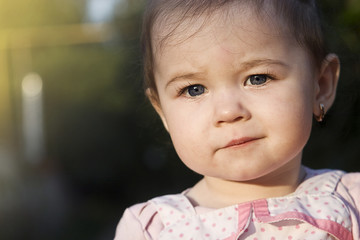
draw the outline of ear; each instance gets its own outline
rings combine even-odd
[[[158,114],[166,130],[168,131],[168,127],[166,119],[164,116],[161,106],[160,101],[156,94],[151,91],[151,89],[147,88],[146,91],[146,95],[150,101],[155,110]]]
[[[317,79],[316,86],[316,92],[313,111],[316,116],[320,116],[321,112],[319,105],[323,104],[325,108],[326,113],[332,105],[335,99],[337,85],[339,77],[340,71],[340,62],[338,56],[334,54],[328,54],[323,61],[320,71],[320,73]]]

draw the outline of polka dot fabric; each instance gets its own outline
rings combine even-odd
[[[239,239],[262,240],[266,239],[271,240],[301,240],[321,240],[335,239],[348,240],[352,239],[350,213],[341,196],[337,196],[335,191],[338,183],[344,173],[340,171],[316,171],[307,169],[307,178],[293,194],[284,197],[258,200],[207,212],[199,215],[184,194],[170,195],[155,198],[150,201],[155,207],[164,226],[159,236],[159,240],[177,239],[196,240],[201,239],[218,240],[235,240]]]

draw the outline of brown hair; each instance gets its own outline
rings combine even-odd
[[[280,25],[281,31],[289,33],[297,41],[300,46],[304,47],[312,58],[316,66],[319,68],[327,53],[326,45],[324,42],[323,32],[320,18],[320,14],[315,0],[147,0],[147,4],[143,19],[142,38],[144,81],[144,87],[151,90],[153,100],[158,101],[158,95],[154,75],[154,60],[153,38],[154,26],[166,23],[166,26],[172,28],[167,30],[167,34],[159,38],[160,46],[171,36],[184,20],[193,19],[197,19],[202,16],[209,16],[216,10],[232,6],[236,4],[245,4],[250,6],[258,13],[265,13],[265,16],[274,15],[285,23],[285,26]],[[265,6],[270,6],[272,11],[267,13]],[[167,21],[171,21],[170,25]]]

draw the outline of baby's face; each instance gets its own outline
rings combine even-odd
[[[312,122],[312,115],[315,103],[315,81],[316,75],[309,56],[293,39],[274,32],[275,28],[268,24],[259,21],[251,15],[233,18],[230,14],[226,20],[216,19],[208,20],[205,27],[191,37],[180,35],[186,33],[190,35],[197,30],[196,24],[187,25],[177,30],[174,37],[166,42],[164,46],[156,51],[155,77],[161,106],[160,114],[181,160],[191,169],[203,175],[235,181],[244,181],[256,179],[299,167],[303,148],[309,138]],[[197,24],[201,25],[200,19]]]

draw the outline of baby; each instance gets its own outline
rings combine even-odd
[[[132,206],[126,210],[118,226],[115,239],[194,239],[252,239],[317,239],[359,239],[360,174],[329,170],[312,170],[301,165],[303,149],[309,139],[313,118],[321,122],[334,101],[339,74],[340,63],[337,56],[328,52],[325,45],[318,10],[314,0],[150,0],[144,17],[143,34],[144,66],[146,93],[168,132],[178,155],[185,165],[204,177],[196,185],[179,194],[163,196]]]

